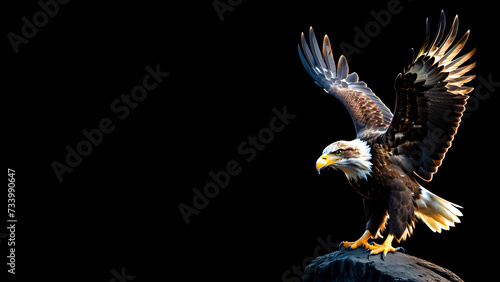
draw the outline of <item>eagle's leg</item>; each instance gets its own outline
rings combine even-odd
[[[361,246],[368,245],[368,239],[373,237],[370,231],[368,230],[366,230],[362,236],[357,240],[353,242],[347,242],[345,241],[340,243],[339,250],[341,246],[342,246],[347,249],[353,250]]]

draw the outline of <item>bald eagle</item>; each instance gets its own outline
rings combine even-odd
[[[458,30],[458,15],[454,19],[449,31],[445,37],[446,15],[441,11],[436,35],[431,37],[427,18],[425,39],[417,54],[411,49],[401,73],[395,78],[396,105],[393,113],[354,72],[350,73],[346,59],[342,54],[336,65],[333,57],[329,38],[325,34],[321,52],[312,27],[309,31],[309,45],[302,33],[298,50],[301,62],[310,76],[329,94],[339,100],[348,111],[354,123],[356,138],[351,141],[337,141],[326,147],[317,161],[316,168],[319,173],[326,168],[339,169],[344,172],[350,184],[363,198],[367,223],[365,233],[355,242],[341,242],[340,248],[356,249],[360,246],[370,250],[370,255],[381,254],[383,258],[389,253],[403,249],[391,247],[393,239],[399,242],[412,234],[417,219],[421,220],[434,232],[446,230],[458,223],[462,207],[438,196],[421,186],[417,180],[431,181],[447,152],[458,129],[469,93],[474,89],[464,84],[474,79],[476,75],[464,75],[475,67],[475,62],[461,66],[475,53],[475,49],[457,58],[469,37],[469,30],[454,44]],[[388,235],[383,244],[370,244],[367,240],[379,238],[386,227],[388,221]]]

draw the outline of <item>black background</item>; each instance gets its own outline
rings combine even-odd
[[[301,66],[297,53],[300,34],[313,25],[318,37],[329,34],[336,60],[340,55],[339,43],[344,42],[353,45],[354,27],[364,28],[373,19],[369,12],[387,8],[387,1],[367,4],[326,1],[280,2],[242,1],[220,19],[211,1],[168,4],[144,2],[110,3],[73,1],[60,7],[59,11],[16,55],[7,37],[8,32],[20,34],[23,15],[30,19],[40,8],[35,1],[25,1],[4,10],[5,98],[6,119],[4,135],[8,167],[16,170],[16,277],[20,282],[28,277],[49,278],[53,281],[111,281],[113,269],[135,276],[134,281],[182,280],[253,281],[299,280],[292,272],[313,254],[319,238],[333,242],[358,239],[365,225],[361,198],[349,186],[343,173],[330,171],[319,176],[315,170],[315,161],[325,146],[336,140],[352,140],[355,136],[350,116],[340,104],[317,87]],[[487,163],[495,159],[492,139],[496,96],[492,95],[465,119],[434,181],[422,185],[438,195],[464,207],[462,222],[449,231],[436,235],[420,222],[410,239],[400,244],[409,253],[450,269],[466,280],[472,280],[482,273],[479,258],[483,250],[493,245],[488,241],[493,215],[486,211],[493,187]],[[420,48],[427,16],[434,31],[441,8],[445,10],[449,26],[455,14],[460,16],[459,36],[471,28],[471,35],[465,51],[477,46],[475,74],[498,80],[498,74],[492,73],[495,56],[490,52],[493,28],[481,2],[402,1],[403,9],[357,54],[351,56],[350,68],[392,109],[394,101],[392,85],[410,48]],[[74,148],[84,137],[80,131],[97,128],[102,118],[110,118],[116,128],[59,183],[51,165],[55,161],[63,163],[68,145]],[[202,189],[210,180],[209,173],[222,171],[231,159],[240,163],[241,173],[231,178],[228,185],[186,224],[178,208],[181,203],[192,205],[193,188]],[[141,83],[148,65],[154,67],[171,74],[121,121],[110,109],[111,102]],[[274,110],[284,108],[296,117],[249,161],[236,148],[268,126]],[[2,239],[2,261],[7,255],[6,241]]]

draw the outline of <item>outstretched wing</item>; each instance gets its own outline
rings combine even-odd
[[[358,139],[365,139],[385,133],[392,120],[392,113],[371,90],[367,87],[366,83],[358,80],[358,75],[354,72],[350,74],[346,58],[341,56],[336,67],[333,57],[329,39],[325,34],[322,47],[322,54],[319,48],[312,26],[309,31],[309,46],[307,43],[302,32],[301,39],[302,48],[298,46],[299,55],[302,63],[310,76],[316,80],[316,84],[323,88],[328,93],[341,101],[348,111],[354,123]]]
[[[432,42],[427,19],[426,26],[426,38],[416,58],[412,49],[405,65],[403,74],[399,74],[395,81],[396,99],[395,115],[389,129],[384,136],[386,144],[400,164],[409,172],[413,172],[426,181],[430,181],[440,165],[453,139],[459,125],[469,92],[474,88],[462,85],[474,79],[475,75],[463,75],[475,67],[475,63],[460,67],[465,62],[475,53],[475,49],[458,58],[454,59],[464,46],[469,36],[469,31],[453,46],[458,30],[458,16],[456,16],[448,34],[445,38],[445,16],[443,10],[440,16],[439,25],[437,33]]]

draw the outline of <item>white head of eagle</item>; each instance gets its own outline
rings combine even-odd
[[[324,149],[321,157],[316,161],[316,168],[319,174],[322,169],[329,167],[342,170],[348,179],[357,181],[361,179],[367,180],[367,177],[371,175],[372,170],[370,147],[367,142],[359,139],[355,139],[351,141],[338,141],[331,144]]]

